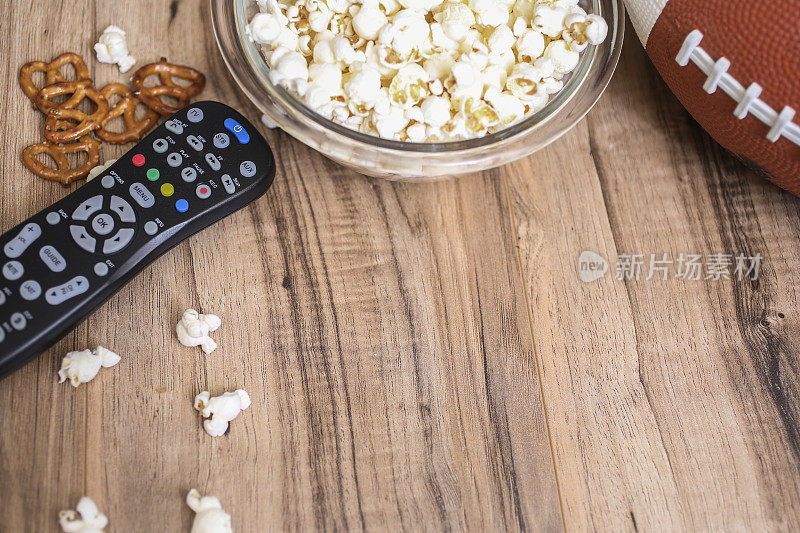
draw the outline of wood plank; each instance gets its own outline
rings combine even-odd
[[[798,282],[800,275],[797,244],[800,200],[762,181],[708,139],[664,87],[635,38],[627,41],[619,70],[608,92],[583,124],[548,150],[502,171],[509,179],[533,317],[535,346],[541,356],[544,393],[566,526],[575,529],[798,529],[800,522],[800,481],[798,473]],[[760,281],[676,281],[674,265],[669,280],[617,281],[613,275],[614,262],[622,253],[663,254],[676,259],[681,253],[763,255]],[[609,259],[612,270],[603,280],[590,284],[578,280],[576,261],[581,250],[592,250]]]
[[[279,132],[265,132],[279,159],[279,179],[265,198],[184,243],[152,265],[88,319],[79,330],[0,385],[0,474],[14,483],[0,483],[0,523],[13,529],[54,530],[56,510],[73,505],[83,493],[92,496],[111,521],[111,530],[187,530],[193,517],[183,500],[190,487],[219,496],[237,531],[292,529],[560,529],[562,525],[515,239],[504,183],[491,173],[446,183],[412,186],[374,181],[344,170]],[[119,23],[128,33],[131,52],[144,62],[162,54],[206,71],[210,84],[203,97],[221,99],[258,118],[227,76],[207,26],[207,4],[151,2],[115,6],[87,3],[57,24],[82,28],[67,40],[50,25],[42,27],[51,40],[14,32],[25,13],[12,11],[2,34],[12,52],[2,69],[15,70],[32,49],[45,55],[72,48],[84,52],[108,23]],[[20,173],[34,189],[3,179],[0,207],[4,229],[65,194],[60,188],[29,177],[15,154],[39,132],[31,121],[19,137],[13,119],[3,123],[4,175]],[[191,399],[203,388],[217,394],[242,386],[254,400],[225,437],[212,439],[203,432]],[[120,353],[123,361],[77,390],[55,383],[55,371],[66,350],[104,344]],[[221,347],[211,356],[178,345],[172,330],[182,311],[190,306],[222,315],[224,326],[213,335]],[[14,82],[6,80],[8,116],[32,116]],[[118,76],[112,66],[91,65],[100,84]]]

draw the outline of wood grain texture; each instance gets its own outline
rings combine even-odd
[[[800,525],[800,487],[798,445],[798,252],[799,200],[761,180],[709,140],[666,89],[637,43],[626,45],[619,71],[604,98],[581,126],[546,151],[501,170],[508,180],[532,312],[534,341],[542,366],[542,382],[565,521],[567,529],[656,530],[796,530]],[[677,257],[682,253],[763,255],[761,274],[757,282],[730,280],[614,280],[615,258],[624,253]],[[612,271],[603,280],[587,285],[576,274],[577,259],[582,250],[594,250],[610,260]]]
[[[193,517],[183,500],[190,487],[219,496],[237,531],[330,529],[459,529],[560,530],[563,525],[539,384],[524,285],[505,185],[494,172],[446,183],[412,186],[375,181],[347,172],[280,132],[265,131],[279,163],[278,177],[268,196],[185,242],[154,263],[54,347],[0,384],[0,531],[55,531],[57,511],[73,507],[81,495],[90,495],[110,518],[109,531],[187,531]],[[15,3],[0,24],[0,38],[8,59],[0,68],[7,118],[2,124],[0,213],[3,231],[71,191],[31,176],[19,163],[19,151],[40,136],[41,120],[16,86],[16,69],[24,62],[75,49],[89,60],[91,43],[107,24],[121,24],[140,63],[164,56],[206,71],[210,81],[203,97],[229,102],[257,122],[258,115],[227,76],[209,28],[205,1],[87,2],[58,7],[60,15],[37,26],[23,23],[50,2]],[[205,434],[191,399],[203,388],[215,394],[241,387],[249,391],[254,405],[233,422],[228,436],[214,439]],[[77,389],[57,382],[56,370],[65,351],[105,344],[122,355],[122,362]],[[179,345],[172,331],[182,311],[189,306],[222,315],[224,326],[213,335],[221,347],[211,356]],[[115,67],[89,62],[98,84],[121,78]],[[105,157],[117,157],[129,147],[104,147]]]

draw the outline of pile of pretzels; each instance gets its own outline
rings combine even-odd
[[[41,178],[61,182],[65,187],[76,180],[86,177],[92,168],[98,165],[100,141],[91,136],[92,131],[100,140],[113,144],[120,144],[140,140],[156,123],[160,116],[170,116],[190,102],[191,98],[203,90],[206,80],[202,73],[192,68],[168,63],[165,58],[142,67],[135,72],[131,80],[132,88],[120,83],[111,83],[99,90],[95,88],[84,59],[74,53],[64,53],[48,63],[36,61],[23,65],[19,74],[20,86],[25,94],[46,117],[43,142],[26,147],[21,154],[24,165]],[[66,155],[85,151],[89,158],[83,165],[71,168]],[[119,117],[124,121],[125,129],[119,132],[106,129],[110,122]],[[75,81],[67,81],[60,69],[71,64],[75,72]],[[36,157],[45,153],[55,161],[57,168],[50,167]],[[36,72],[45,73],[45,84],[39,88],[32,78]],[[77,108],[86,98],[92,102],[94,110],[89,113]],[[147,113],[140,119],[136,120],[136,110],[139,103],[147,106]],[[145,87],[145,80],[151,76],[158,76],[160,84]],[[176,102],[175,107],[162,98],[171,96]],[[186,80],[188,85],[176,83],[175,78]],[[108,103],[116,96],[120,99],[112,106]]]

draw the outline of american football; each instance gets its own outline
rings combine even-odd
[[[626,0],[629,16],[650,58],[669,87],[697,122],[721,145],[778,185],[800,195],[800,128],[795,111],[800,108],[800,39],[797,35],[797,15],[800,11],[800,0],[773,0],[769,2],[694,0]]]

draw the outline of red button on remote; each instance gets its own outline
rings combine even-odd
[[[139,167],[143,166],[145,163],[145,157],[141,154],[137,154],[132,157],[132,162],[134,166]]]

